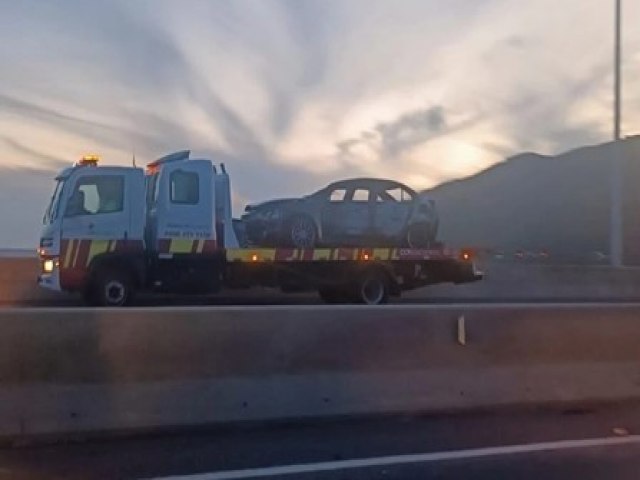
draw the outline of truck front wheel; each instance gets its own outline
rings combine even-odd
[[[110,268],[98,272],[92,284],[90,296],[92,303],[98,306],[117,307],[123,306],[128,304],[132,301],[134,293],[133,283],[130,276],[127,272],[116,269]]]

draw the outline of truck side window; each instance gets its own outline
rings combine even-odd
[[[176,170],[170,174],[170,199],[172,203],[183,204],[197,204],[199,201],[199,177],[197,173],[193,172],[188,172],[180,170]]]
[[[124,177],[120,175],[102,175],[98,176],[86,176],[79,179],[70,198],[65,212],[65,216],[90,215],[119,212],[123,210],[124,188]]]

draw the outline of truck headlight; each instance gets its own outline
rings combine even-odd
[[[43,262],[43,272],[46,273],[52,273],[54,269],[57,264],[57,259],[51,259],[45,259]]]

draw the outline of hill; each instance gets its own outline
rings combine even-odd
[[[610,175],[615,145],[611,142],[577,149],[552,157],[529,153],[517,155],[471,177],[448,182],[428,191],[438,204],[441,218],[441,240],[455,246],[474,246],[511,252],[518,250],[542,251],[547,250],[553,258],[571,261],[583,261],[593,258],[594,252],[608,252],[610,193]],[[636,185],[640,179],[640,137],[632,137],[620,142],[621,168],[623,175],[623,199],[625,255],[627,263],[640,264],[640,188]]]

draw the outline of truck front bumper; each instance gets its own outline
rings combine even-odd
[[[37,276],[37,281],[38,285],[43,288],[54,291],[61,291],[60,280],[59,269],[55,268],[53,272],[49,273],[43,273]]]

